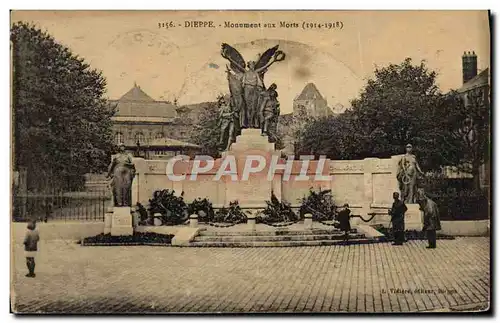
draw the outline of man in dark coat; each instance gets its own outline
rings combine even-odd
[[[404,233],[405,229],[404,224],[404,216],[407,209],[406,205],[403,201],[399,199],[399,193],[394,191],[393,196],[394,201],[392,207],[389,211],[389,215],[391,216],[391,221],[392,223],[394,240],[393,245],[402,245],[405,240],[405,236]]]
[[[423,227],[422,231],[426,231],[428,242],[428,246],[425,248],[432,249],[436,248],[436,239],[437,241],[436,231],[441,230],[439,211],[437,204],[432,200],[426,196],[423,189],[419,189],[417,193],[417,201],[420,206],[420,209],[423,213]]]

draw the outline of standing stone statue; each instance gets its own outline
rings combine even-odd
[[[220,130],[219,147],[220,147],[228,151],[235,138],[235,120],[238,116],[236,111],[234,111],[230,103],[225,101],[224,97],[220,97],[218,101],[218,105],[220,110],[218,126]]]
[[[232,102],[235,110],[239,111],[239,123],[241,128],[261,128],[260,107],[261,100],[260,95],[265,88],[263,80],[264,75],[270,66],[274,63],[285,59],[285,55],[282,51],[278,50],[278,45],[265,51],[260,57],[257,62],[251,61],[247,64],[240,53],[234,48],[227,44],[222,43],[221,55],[230,62],[230,69],[228,66],[228,79]]]
[[[269,142],[275,142],[277,138],[277,125],[278,119],[280,112],[280,104],[278,100],[277,101],[278,94],[276,90],[277,89],[277,85],[273,83],[267,90],[263,91],[262,96],[262,101],[260,110],[262,135],[268,135],[269,139]]]
[[[108,169],[108,177],[112,178],[111,184],[114,201],[114,206],[119,207],[124,207],[131,206],[132,198],[132,191],[131,193],[132,182],[136,171],[131,156],[125,152],[125,147],[123,144],[119,146],[119,153],[113,156]]]
[[[404,202],[408,204],[416,203],[417,175],[419,173],[423,175],[423,173],[414,154],[412,154],[412,145],[407,143],[406,148],[406,153],[401,159],[398,164],[398,168],[397,179],[399,184],[399,188],[401,192],[401,197]]]

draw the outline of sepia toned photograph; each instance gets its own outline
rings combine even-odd
[[[300,314],[491,313],[491,69],[491,14],[488,10],[448,11],[219,10],[51,11],[10,10],[10,311],[14,314]]]

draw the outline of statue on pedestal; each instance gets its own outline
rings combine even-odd
[[[135,166],[133,163],[131,155],[125,152],[125,147],[123,144],[119,146],[119,153],[113,156],[110,164],[108,168],[108,173],[107,177],[112,179],[111,184],[113,194],[114,206],[117,207],[130,207],[132,200],[132,194],[131,190],[133,178],[135,177]]]
[[[285,59],[285,55],[282,51],[278,50],[278,45],[265,51],[260,57],[257,62],[251,61],[247,64],[240,53],[234,48],[227,44],[222,43],[221,55],[230,62],[230,67],[228,67],[228,79],[232,102],[231,103],[235,110],[239,112],[239,124],[241,128],[261,128],[260,108],[262,103],[261,98],[261,94],[265,89],[263,79],[264,75],[270,66],[274,63]]]
[[[416,203],[417,181],[417,176],[420,172],[420,174],[424,175],[418,163],[416,156],[412,152],[412,145],[407,143],[406,149],[406,153],[401,159],[398,164],[398,168],[397,179],[399,184],[399,188],[401,193],[401,198],[405,203],[410,204]]]
[[[228,151],[235,138],[235,123],[238,116],[238,112],[233,110],[233,108],[230,103],[225,101],[224,97],[220,97],[218,101],[218,105],[220,110],[218,125],[220,130],[219,147],[223,148]]]
[[[277,85],[273,83],[270,87],[261,94],[262,101],[260,110],[262,135],[267,135],[269,139],[269,142],[276,142],[277,138],[277,127],[278,119],[280,112],[280,104],[278,100],[277,101],[278,94],[276,90],[277,89]]]

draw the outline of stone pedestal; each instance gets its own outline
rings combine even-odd
[[[421,212],[418,204],[406,204],[407,208],[407,212],[405,214],[405,230],[416,230],[420,231],[422,228],[423,221]]]
[[[281,199],[281,182],[267,179],[270,161],[273,155],[280,154],[275,150],[274,143],[268,143],[268,136],[263,136],[260,129],[243,129],[241,135],[237,136],[236,142],[231,145],[230,150],[223,153],[223,157],[228,158],[234,155],[238,171],[238,181],[232,181],[231,178],[226,178],[226,186],[225,199],[226,203],[237,200],[240,202],[240,206],[244,208],[259,208],[266,207],[265,200],[270,200],[272,190],[278,198]],[[242,181],[242,174],[249,156],[262,156],[266,160],[264,169],[255,173],[250,173],[248,179]],[[252,165],[256,166],[257,161],[253,161]]]
[[[111,235],[116,236],[133,235],[133,227],[132,216],[130,207],[114,207],[112,216],[111,227]]]
[[[260,129],[242,129],[241,135],[237,136],[236,140],[231,146],[229,151],[233,153],[244,153],[250,150],[260,150],[264,152],[275,152],[275,143],[268,143],[268,135],[263,136]]]
[[[198,214],[192,214],[191,216],[190,214],[189,221],[189,226],[192,228],[197,228],[198,226]]]
[[[255,231],[256,229],[256,214],[252,212],[252,214],[248,215],[247,218],[247,225],[249,230],[251,231]]]
[[[308,213],[304,215],[304,225],[305,229],[310,230],[313,228],[313,223],[312,216],[313,218],[312,214]]]
[[[111,233],[111,229],[112,221],[113,212],[106,212],[104,216],[104,234],[108,234]]]

